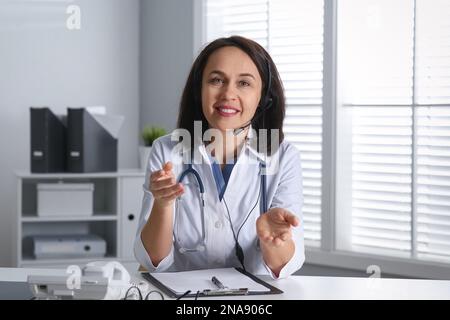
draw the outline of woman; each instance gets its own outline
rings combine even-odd
[[[282,84],[275,65],[269,55],[258,43],[242,37],[235,36],[215,40],[205,47],[192,66],[182,97],[178,122],[179,133],[161,137],[153,145],[147,168],[141,217],[135,244],[135,257],[149,272],[176,271],[224,267],[242,267],[255,274],[269,274],[274,278],[283,278],[298,270],[304,262],[304,249],[302,215],[302,182],[299,152],[283,139],[282,123],[285,115],[285,102]],[[183,149],[178,139],[183,135]]]

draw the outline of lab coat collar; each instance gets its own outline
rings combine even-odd
[[[254,131],[252,127],[253,126],[250,126],[248,132],[245,143],[247,150],[255,157],[261,162],[265,163],[269,160],[270,156],[268,156],[262,153],[258,152],[258,151],[256,147],[258,142],[257,140],[257,136]]]

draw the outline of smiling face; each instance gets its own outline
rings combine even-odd
[[[202,75],[202,107],[203,113],[209,124],[210,128],[215,128],[225,132],[228,129],[235,129],[247,124],[252,119],[261,98],[262,80],[256,66],[250,57],[243,51],[236,47],[228,46],[215,51],[209,58]]]

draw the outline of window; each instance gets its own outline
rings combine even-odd
[[[340,2],[338,20],[339,28],[339,87],[338,130],[337,225],[337,249],[373,253],[418,259],[433,259],[450,262],[450,26],[448,20],[450,13],[450,2],[441,0],[348,0]]]
[[[323,49],[323,1],[315,0],[278,0],[274,1],[264,0],[237,1],[233,0],[207,0],[206,13],[206,37],[208,42],[218,37],[234,35],[240,35],[253,39],[263,46],[271,55],[277,67],[284,84],[287,105],[286,118],[284,125],[286,139],[292,143],[301,151],[302,157],[304,201],[303,213],[306,245],[313,247],[321,247],[321,194],[322,126]]]
[[[395,258],[412,263],[426,260],[450,263],[450,22],[450,2],[446,0],[347,0],[330,3],[316,0],[252,0],[243,2],[235,1],[206,0],[207,40],[234,34],[239,34],[256,40],[268,50],[278,67],[286,89],[287,111],[285,126],[286,138],[301,151],[303,159],[305,200],[304,213],[305,238],[307,246],[325,249],[340,254],[350,251],[352,259],[360,254]],[[324,119],[331,118],[323,105],[335,100],[335,117],[332,122],[336,129],[323,127]],[[326,190],[328,180],[335,200],[328,213]],[[327,73],[336,74],[336,95],[325,86],[333,76]],[[336,53],[330,54],[324,51],[324,45],[329,45],[328,39],[335,41]],[[329,154],[336,159],[334,172],[325,163]]]

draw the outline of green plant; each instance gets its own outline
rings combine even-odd
[[[141,136],[144,142],[145,146],[152,146],[153,142],[158,138],[164,135],[167,133],[165,129],[160,127],[154,126],[145,126],[143,130]]]

